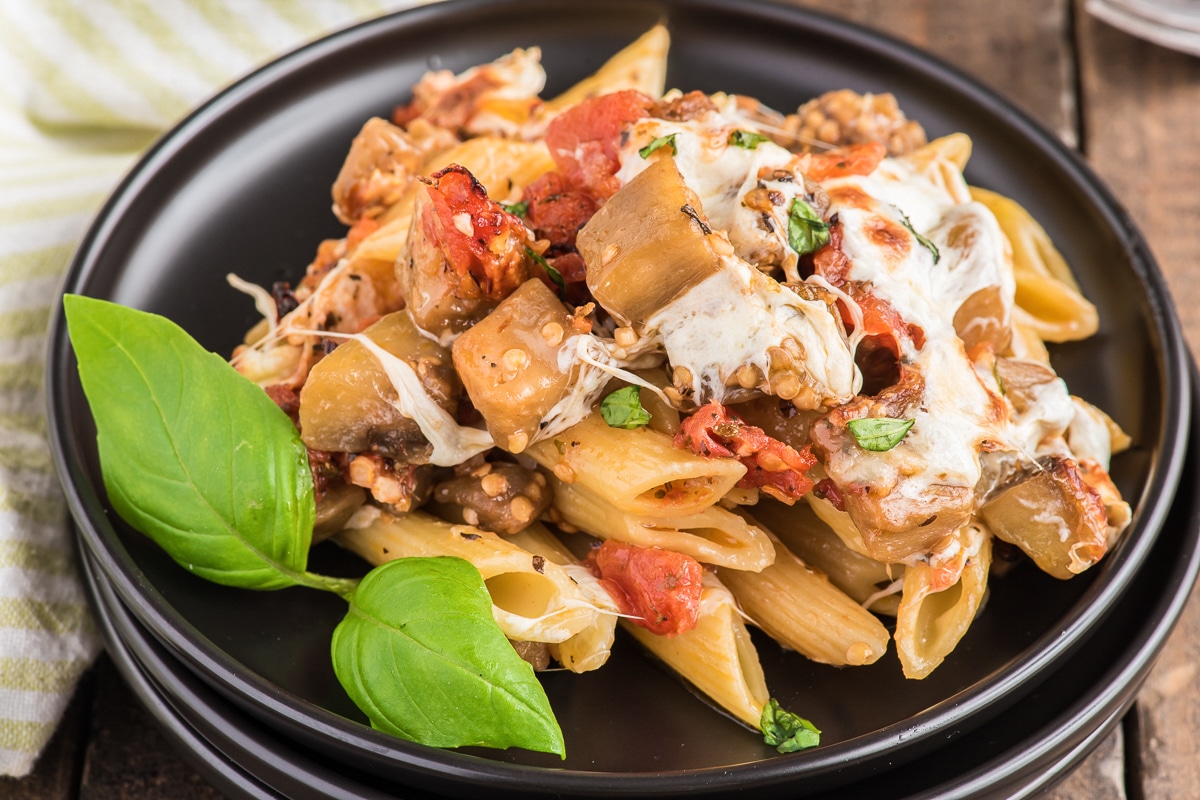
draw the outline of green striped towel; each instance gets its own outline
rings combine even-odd
[[[0,0],[0,713],[0,775],[26,776],[53,732],[78,679],[98,654],[99,642],[72,555],[65,507],[47,451],[43,382],[43,352],[51,307],[58,302],[60,276],[101,203],[144,148],[188,111],[225,85],[279,54],[330,31],[423,0]]]

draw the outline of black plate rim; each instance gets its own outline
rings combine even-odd
[[[1198,504],[1182,541],[1185,558],[1178,559],[1166,581],[1144,574],[1138,580],[1157,583],[1165,593],[1155,601],[1152,625],[1139,627],[1129,639],[1121,657],[1097,680],[1030,737],[1031,742],[1007,743],[979,764],[968,769],[955,779],[908,796],[907,800],[965,800],[991,795],[1002,790],[1007,799],[1033,797],[1070,773],[1119,722],[1133,700],[1186,607],[1200,569],[1200,508]],[[242,793],[257,800],[263,782],[248,782],[228,771],[228,764],[246,767],[231,750],[242,752],[241,756],[288,759],[287,743],[257,741],[256,735],[240,735],[240,729],[213,726],[216,736],[199,731],[179,704],[192,708],[196,697],[187,683],[198,680],[183,663],[171,663],[165,646],[140,624],[77,534],[88,591],[115,663],[148,709],[186,749],[200,748],[200,758],[189,752],[196,767],[225,788],[224,780],[239,778],[229,787],[251,787]],[[380,794],[349,777],[333,775],[326,768],[316,764],[314,774],[322,785],[334,787],[319,796],[340,800],[377,800]],[[205,684],[201,684],[222,711],[244,714]],[[1087,658],[1087,643],[1071,659]],[[219,751],[222,758],[203,757],[210,748]],[[270,756],[256,756],[254,750],[271,749]],[[1193,432],[1194,446],[1200,448],[1200,433]],[[136,626],[135,631],[120,633],[127,626]],[[156,642],[162,653],[152,652]],[[853,791],[853,784],[842,788]]]
[[[1141,533],[1122,542],[1117,551],[1128,566],[1097,602],[1092,587],[1076,605],[1086,607],[1065,631],[1050,632],[1033,644],[1010,670],[1014,682],[1032,682],[1075,647],[1074,637],[1095,628],[1137,570],[1165,517],[1166,507],[1147,499],[1172,497],[1182,469],[1183,451],[1178,442],[1191,418],[1183,337],[1154,258],[1128,214],[1083,161],[1005,99],[927,53],[854,24],[800,8],[745,0],[663,0],[659,5],[692,9],[732,9],[766,20],[801,23],[871,47],[988,106],[1001,109],[1008,120],[1077,182],[1105,213],[1130,253],[1131,263],[1146,292],[1159,341],[1165,412],[1159,436],[1166,458],[1160,453],[1149,473],[1136,517]],[[225,683],[289,722],[299,721],[325,734],[351,739],[367,752],[386,757],[401,756],[406,767],[441,775],[445,769],[482,770],[496,780],[501,773],[519,785],[545,773],[539,768],[505,764],[458,753],[436,751],[392,739],[293,696],[253,674],[238,674],[240,665],[185,622],[171,621],[169,604],[140,574],[127,553],[110,551],[98,532],[83,523],[89,548],[100,555],[100,564],[109,576],[126,578],[117,587],[155,632],[212,679]],[[174,131],[161,138],[122,182],[91,227],[65,277],[64,288],[86,284],[96,252],[105,245],[129,200],[199,129],[263,85],[364,37],[375,35],[387,25],[408,26],[481,7],[531,5],[503,0],[449,0],[445,3],[408,10],[357,25],[295,50],[236,83],[188,116]],[[71,510],[76,519],[103,518],[102,504],[96,494],[79,490],[78,454],[63,438],[66,410],[58,404],[74,369],[60,307],[52,318],[47,375],[49,416],[56,468],[63,480]],[[915,725],[911,719],[867,734],[878,741],[874,748],[863,748],[859,737],[799,755],[813,771],[840,769],[852,743],[865,755],[876,755],[935,735],[938,724]],[[664,786],[692,780],[704,786],[736,770],[717,768],[668,773],[601,773],[553,771],[574,781],[633,779],[648,792],[660,780]],[[997,704],[1001,688],[993,681],[982,688],[975,685],[917,715],[923,721]],[[786,759],[755,766],[754,773],[786,768]]]

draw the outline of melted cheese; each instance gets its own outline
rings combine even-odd
[[[710,111],[699,119],[679,122],[648,118],[635,124],[619,154],[621,167],[617,175],[623,186],[647,167],[655,156],[643,157],[638,151],[657,138],[674,135],[675,162],[687,186],[699,196],[704,213],[712,227],[726,232],[738,255],[752,264],[781,261],[790,268],[789,279],[795,279],[796,254],[787,245],[787,215],[793,198],[804,193],[804,183],[794,170],[796,155],[770,141],[763,141],[750,148],[729,144],[730,133],[740,128],[736,121]],[[759,186],[761,174],[764,184],[779,193],[780,203],[772,210],[770,223],[764,223],[759,213],[744,204],[745,195]],[[791,180],[771,180],[769,176],[777,171],[785,172]]]
[[[485,430],[459,425],[452,416],[429,396],[417,374],[406,361],[390,353],[362,333],[351,336],[375,356],[397,393],[397,400],[393,403],[400,413],[416,422],[422,433],[433,447],[429,462],[438,466],[453,466],[493,447],[495,443]]]
[[[881,454],[852,448],[848,452],[830,454],[827,470],[837,483],[887,487],[915,505],[935,486],[976,487],[982,472],[978,456],[983,440],[1009,441],[1009,433],[997,415],[995,398],[976,373],[953,326],[953,315],[961,303],[981,288],[996,285],[1010,307],[1014,287],[1003,235],[991,214],[973,203],[961,204],[945,188],[926,179],[901,160],[886,159],[873,174],[828,180],[823,184],[842,225],[842,249],[851,261],[850,280],[870,282],[871,292],[891,305],[906,322],[921,326],[926,339],[919,350],[910,340],[902,342],[901,359],[921,372],[926,390],[912,416],[916,423],[899,445]],[[917,238],[913,231],[920,232],[937,247],[937,256]]]
[[[686,367],[691,373],[693,394],[699,403],[709,399],[720,401],[726,396],[728,382],[744,364],[756,367],[765,375],[770,374],[769,350],[792,338],[806,355],[803,363],[808,384],[821,399],[840,404],[852,398],[858,389],[858,374],[837,322],[823,301],[805,299],[733,256],[724,258],[721,270],[706,278],[646,321],[646,333],[660,338],[672,367]]]

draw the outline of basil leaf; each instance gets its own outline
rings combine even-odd
[[[770,137],[760,134],[738,129],[731,132],[728,140],[729,144],[753,151],[761,142],[770,141]]]
[[[900,212],[901,221],[904,227],[915,237],[919,243],[932,253],[933,263],[937,264],[940,258],[940,253],[938,249],[931,240],[917,232],[906,215],[902,212]]]
[[[526,246],[525,248],[527,255],[544,269],[551,280],[558,288],[559,298],[565,297],[565,281],[561,273],[544,258],[530,247]]]
[[[797,196],[789,207],[788,232],[788,243],[800,256],[814,252],[827,244],[830,240],[829,227],[809,204]]]
[[[526,200],[511,204],[497,203],[506,212],[522,218],[526,217],[528,212],[529,204]]]
[[[612,392],[603,399],[600,405],[601,416],[610,427],[629,429],[634,429],[642,427],[650,422],[651,416],[641,405],[638,386],[630,386]]]
[[[305,573],[314,517],[313,485],[305,448],[292,422],[259,387],[236,372],[224,359],[205,350],[177,325],[159,316],[91,298],[67,294],[63,302],[81,381],[96,423],[98,447],[105,486],[116,512],[135,528],[150,537],[188,570],[215,583],[268,590],[313,581]]]
[[[668,146],[671,148],[672,155],[677,155],[677,147],[675,143],[678,133],[673,133],[655,139],[647,145],[639,149],[638,153],[643,159],[647,158],[654,152],[663,147]]]
[[[764,708],[760,721],[760,729],[763,734],[765,743],[776,748],[779,753],[790,753],[819,745],[821,732],[809,721],[781,708],[776,698],[771,698]]]
[[[847,427],[854,436],[858,444],[864,449],[876,452],[888,451],[897,445],[915,423],[915,419],[875,418],[863,418],[847,421]]]
[[[331,646],[334,669],[339,681],[377,730],[437,748],[476,745],[498,748],[517,747],[565,755],[563,736],[543,690],[530,665],[520,658],[493,620],[491,599],[477,569],[465,560],[448,557],[412,557],[387,562],[368,573],[351,597],[349,613],[335,629]]]

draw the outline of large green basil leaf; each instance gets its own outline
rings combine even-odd
[[[542,688],[529,664],[519,657],[493,620],[491,599],[479,573],[470,563],[456,557],[402,558],[376,567],[363,579],[350,599],[351,609],[333,633],[332,661],[339,681],[377,729],[405,739],[437,747],[478,745],[499,748],[517,747],[564,755],[563,737]]]
[[[313,486],[305,449],[292,422],[259,387],[236,372],[224,359],[205,350],[178,326],[162,317],[93,298],[67,295],[63,304],[81,379],[97,428],[100,460],[108,496],[121,517],[154,540],[185,568],[213,583],[269,590],[314,581],[304,574],[311,540],[314,511]]]

